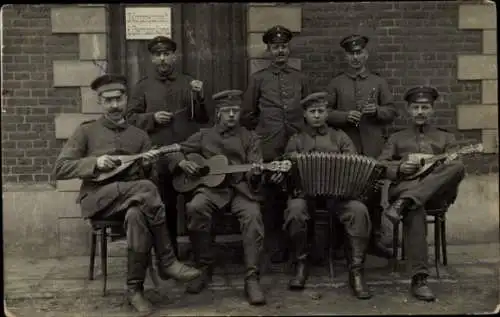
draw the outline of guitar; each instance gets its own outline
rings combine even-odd
[[[201,185],[209,187],[215,187],[220,185],[225,179],[226,174],[249,172],[252,167],[252,164],[235,165],[229,165],[229,162],[226,156],[222,155],[216,155],[207,160],[200,155],[195,153],[191,153],[186,156],[186,159],[194,162],[201,166],[200,171],[199,170],[200,176],[190,176],[185,173],[180,173],[173,178],[173,186],[176,191],[182,193],[190,191]],[[282,161],[275,161],[263,164],[263,169],[276,172],[287,172],[292,168],[292,163],[287,160]]]
[[[96,182],[102,182],[106,180],[119,174],[128,168],[135,162],[140,159],[144,157],[147,152],[133,155],[112,155],[111,158],[117,161],[119,165],[112,170],[108,172],[103,172],[90,180]],[[180,151],[181,147],[179,144],[171,144],[173,145],[164,146],[154,150],[162,154],[166,154]]]
[[[431,170],[447,159],[452,160],[456,159],[460,155],[483,152],[484,149],[482,144],[476,144],[474,145],[469,145],[461,148],[455,151],[450,152],[437,155],[430,154],[416,153],[410,154],[408,157],[409,160],[419,162],[422,166],[417,172],[411,175],[404,177],[404,180],[413,180],[422,176],[426,173],[433,171]]]

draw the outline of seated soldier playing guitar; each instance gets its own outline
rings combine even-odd
[[[356,154],[356,150],[352,141],[344,132],[327,126],[326,121],[328,117],[327,102],[327,93],[318,92],[309,95],[301,101],[304,112],[304,117],[306,125],[303,131],[291,137],[287,144],[285,156],[293,157],[294,153],[317,152]],[[371,230],[371,223],[367,207],[359,200],[336,200],[327,198],[327,211],[336,213],[345,227],[347,238],[347,259],[349,267],[349,284],[355,296],[360,299],[368,299],[372,297],[364,279],[364,263]],[[285,215],[285,230],[288,231],[295,248],[296,276],[291,280],[289,285],[290,289],[303,289],[307,278],[306,267],[306,262],[308,254],[307,245],[307,222],[309,218],[307,197],[296,187],[288,200]],[[280,181],[283,177],[277,176],[274,181]]]
[[[387,165],[387,178],[394,181],[386,195],[395,202],[384,211],[384,215],[395,224],[404,216],[403,220],[407,226],[405,240],[408,260],[411,266],[411,293],[419,300],[432,301],[436,298],[431,290],[427,285],[428,267],[428,251],[426,237],[426,218],[424,206],[432,197],[440,197],[448,201],[453,200],[457,193],[458,186],[464,177],[464,164],[459,160],[453,161],[452,157],[447,158],[442,164],[429,171],[428,175],[415,179],[411,176],[418,172],[421,165],[420,160],[413,160],[411,153],[438,154],[446,153],[457,148],[454,135],[434,127],[428,123],[433,111],[433,105],[438,96],[438,91],[431,87],[416,87],[408,91],[404,98],[407,102],[407,110],[411,116],[413,123],[411,127],[390,136],[378,160]]]
[[[91,82],[91,88],[97,92],[99,104],[103,107],[104,115],[96,121],[82,123],[67,141],[55,163],[55,173],[58,180],[79,178],[83,181],[77,201],[80,205],[83,216],[92,220],[120,219],[124,221],[128,247],[127,266],[127,277],[128,299],[131,305],[140,312],[152,312],[151,303],[143,297],[144,283],[151,246],[154,246],[158,264],[159,276],[164,279],[171,278],[188,281],[200,276],[200,272],[179,262],[174,253],[165,222],[164,206],[155,185],[148,178],[145,170],[149,168],[161,151],[151,149],[151,141],[145,132],[126,123],[123,115],[127,101],[125,76],[103,75]],[[114,154],[130,154],[126,156]],[[139,153],[143,155],[130,155]]]
[[[251,164],[246,174],[240,173],[231,175],[226,183],[216,187],[210,187],[203,184],[195,189],[193,197],[186,205],[186,211],[188,219],[188,228],[196,263],[203,273],[199,278],[190,282],[187,289],[187,293],[199,293],[208,283],[212,275],[214,258],[213,251],[211,229],[212,214],[230,203],[231,211],[236,215],[239,221],[243,237],[243,244],[246,268],[245,287],[245,293],[250,304],[256,305],[265,303],[264,295],[260,285],[259,270],[259,264],[263,246],[264,230],[259,203],[261,199],[259,193],[262,180],[262,156],[257,135],[240,126],[239,122],[241,99],[242,92],[238,90],[229,90],[213,95],[213,99],[216,103],[216,123],[212,128],[204,129],[190,137],[182,143],[182,154],[176,153],[170,155],[170,168],[174,171],[177,167],[194,179],[201,174],[202,166],[189,159],[190,154],[196,153],[208,159],[221,154],[227,157],[231,164]]]

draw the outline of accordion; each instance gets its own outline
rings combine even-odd
[[[338,199],[352,199],[363,200],[367,198],[376,187],[377,182],[380,178],[385,169],[377,160],[366,156],[351,154],[313,152],[295,154],[292,159],[298,183],[299,189],[309,196],[326,196]]]

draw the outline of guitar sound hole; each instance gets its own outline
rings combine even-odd
[[[199,173],[201,177],[208,175],[208,174],[210,170],[211,169],[207,166],[204,166],[199,169]]]

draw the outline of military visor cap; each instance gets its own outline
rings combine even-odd
[[[165,52],[170,51],[175,52],[177,47],[177,46],[176,42],[169,38],[165,36],[157,36],[155,37],[149,41],[148,45],[148,49],[151,53],[160,52]]]
[[[300,103],[304,110],[305,110],[312,106],[325,106],[329,103],[328,102],[327,98],[328,94],[327,92],[317,92],[310,94],[300,101]]]
[[[354,34],[346,37],[341,40],[340,45],[345,51],[349,52],[353,52],[361,50],[366,47],[367,44],[369,40],[368,37],[356,34]]]
[[[239,90],[227,90],[216,93],[212,96],[212,100],[213,99],[215,103],[216,109],[219,109],[225,107],[237,106],[241,106],[242,101],[242,97],[243,91]]]
[[[293,34],[290,30],[285,27],[280,25],[276,25],[265,32],[262,38],[263,42],[266,44],[289,43],[293,36]]]
[[[100,76],[93,81],[90,85],[91,89],[97,92],[97,94],[106,97],[112,97],[117,96],[121,94],[127,90],[127,81],[126,77],[122,75],[110,74],[107,74]]]
[[[420,87],[415,87],[407,91],[404,96],[404,100],[408,102],[409,103],[434,103],[434,101],[438,98],[439,94],[437,90],[435,88],[427,86],[418,86]]]

